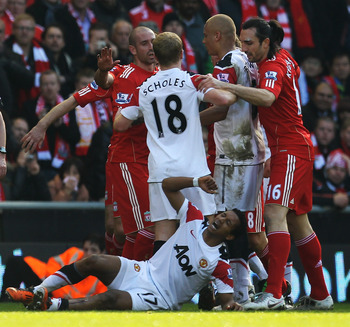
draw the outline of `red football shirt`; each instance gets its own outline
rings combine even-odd
[[[285,152],[307,160],[313,160],[313,146],[310,137],[309,131],[303,126],[301,110],[300,91],[299,92],[298,79],[300,70],[298,65],[288,52],[282,49],[271,59],[267,59],[259,64],[259,87],[270,91],[275,95],[276,99],[271,107],[258,107],[260,120],[265,129],[272,156],[279,152]]]

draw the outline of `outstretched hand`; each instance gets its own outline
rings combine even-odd
[[[236,302],[231,301],[233,302],[227,304],[223,306],[223,310],[242,311],[244,310],[242,306]]]
[[[215,194],[217,189],[218,188],[216,183],[212,176],[208,175],[206,176],[200,177],[198,180],[198,184],[201,189],[210,194]]]
[[[97,55],[97,59],[98,69],[99,67],[100,71],[104,71],[106,72],[110,70],[121,61],[119,60],[114,61],[113,59],[112,52],[112,48],[105,46],[107,47],[105,47],[101,49],[101,53]]]
[[[22,147],[26,153],[27,152],[33,153],[37,148],[37,147],[41,147],[45,137],[45,134],[46,130],[42,129],[37,125],[36,125],[21,139]]]

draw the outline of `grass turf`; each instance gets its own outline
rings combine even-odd
[[[13,303],[0,303],[0,322],[1,326],[29,327],[34,326],[52,327],[71,326],[89,326],[104,327],[108,326],[137,327],[146,327],[150,326],[157,327],[196,327],[209,326],[214,327],[218,326],[223,327],[248,327],[252,326],[277,327],[283,326],[294,327],[310,326],[325,327],[333,326],[336,327],[350,326],[350,303],[335,304],[334,310],[329,312],[288,312],[284,311],[278,312],[202,312],[198,311],[197,306],[192,304],[185,304],[182,311],[176,312],[105,312],[97,311],[75,312],[27,312],[21,304]]]

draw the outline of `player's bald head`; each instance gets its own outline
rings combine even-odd
[[[154,31],[149,28],[144,26],[139,26],[135,28],[134,28],[130,34],[129,39],[129,45],[136,46],[137,40],[141,35],[147,35],[152,34],[154,39],[155,37]]]
[[[216,31],[220,32],[222,36],[227,37],[231,37],[235,38],[236,34],[236,27],[232,19],[228,16],[224,14],[218,14],[214,16],[213,16],[207,20],[206,24],[205,24],[207,28],[211,31]]]

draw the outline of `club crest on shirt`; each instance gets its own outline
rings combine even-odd
[[[200,258],[199,264],[201,268],[206,268],[208,265],[208,263],[206,259],[202,258],[201,260]]]
[[[277,72],[272,71],[269,71],[265,72],[265,79],[270,79],[276,81],[277,79]]]
[[[131,94],[120,93],[117,93],[116,97],[115,102],[121,104],[125,104],[130,103],[130,102],[132,98],[133,94],[129,95]]]
[[[117,202],[113,202],[113,211],[116,212],[118,211],[118,206]]]
[[[227,274],[228,278],[233,279],[232,273],[232,269],[230,268],[228,269],[227,270]]]
[[[229,74],[224,73],[220,73],[218,74],[217,75],[217,79],[224,82],[229,82]]]
[[[145,214],[144,215],[145,221],[151,221],[150,212],[151,211],[147,211],[143,213]]]
[[[141,271],[140,270],[140,267],[138,263],[137,265],[135,262],[134,266],[134,270],[137,272]]]

